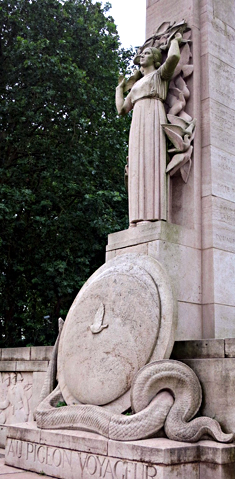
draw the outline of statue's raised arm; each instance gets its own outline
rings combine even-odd
[[[172,77],[174,73],[176,67],[180,59],[180,55],[179,44],[181,42],[182,38],[181,34],[177,33],[173,39],[171,40],[170,47],[169,49],[167,58],[164,64],[162,65],[161,70],[161,77],[165,80],[169,81]]]

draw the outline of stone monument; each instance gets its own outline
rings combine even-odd
[[[231,318],[234,300],[230,286],[234,282],[233,267],[228,211],[232,211],[232,189],[230,177],[226,199],[218,184],[226,181],[226,169],[222,167],[224,176],[219,172],[222,165],[232,165],[232,136],[227,124],[221,127],[220,114],[228,117],[233,107],[230,83],[223,76],[225,70],[233,75],[230,56],[225,51],[235,39],[233,19],[219,0],[147,0],[147,40],[137,53],[135,63],[140,66],[129,80],[122,78],[116,92],[117,111],[122,115],[134,108],[129,144],[128,177],[130,228],[110,235],[107,248],[107,262],[92,275],[78,294],[64,323],[60,320],[60,330],[41,395],[41,401],[35,412],[36,423],[9,427],[6,450],[6,463],[27,469],[46,473],[62,479],[88,478],[137,479],[161,478],[228,479],[235,479],[235,448],[233,444],[223,444],[233,441],[235,430],[233,398],[227,397],[228,384],[221,379],[224,388],[213,395],[224,396],[228,406],[227,423],[223,433],[219,424],[221,412],[217,410],[208,417],[197,411],[208,401],[207,387],[187,364],[170,358],[174,340],[199,340],[206,338],[234,337],[235,329]],[[221,222],[224,230],[219,230],[218,211],[228,214]],[[227,374],[235,386],[234,373],[229,365]],[[232,0],[228,0],[229,8],[234,11]],[[224,161],[224,151],[228,153],[228,162]],[[213,363],[207,368],[210,376]],[[226,87],[220,88],[221,79]],[[211,87],[212,77],[216,85]]]

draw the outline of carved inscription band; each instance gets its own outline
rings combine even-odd
[[[65,449],[12,439],[8,439],[7,448],[7,455],[10,459],[13,458],[16,462],[22,458],[25,460],[24,464],[30,468],[42,471],[48,474],[53,470],[58,472],[61,477],[71,477],[71,473],[76,470],[76,477],[84,477],[87,479],[97,479],[101,478],[106,479],[152,479],[158,477],[158,467],[155,465],[124,460],[112,457]]]

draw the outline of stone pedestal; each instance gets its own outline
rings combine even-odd
[[[108,260],[115,256],[126,253],[143,253],[151,256],[159,261],[164,267],[169,275],[178,304],[178,323],[175,340],[188,339],[199,339],[202,337],[201,302],[201,251],[198,245],[197,236],[194,231],[178,225],[174,225],[163,221],[156,221],[158,222],[149,223],[130,228],[127,230],[109,235],[108,242],[106,259]]]
[[[235,445],[223,445],[210,441],[201,441],[195,444],[181,443],[162,438],[137,441],[123,442],[113,441],[92,433],[77,431],[46,431],[37,429],[34,423],[9,427],[6,448],[6,464],[40,473],[44,473],[62,479],[150,479],[154,478],[163,479],[212,479],[235,479]]]

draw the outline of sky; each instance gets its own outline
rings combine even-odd
[[[135,47],[140,46],[144,43],[145,39],[146,6],[146,0],[109,0],[112,6],[110,13],[114,19],[115,23],[117,27],[121,42],[123,47],[127,48],[131,46]]]

